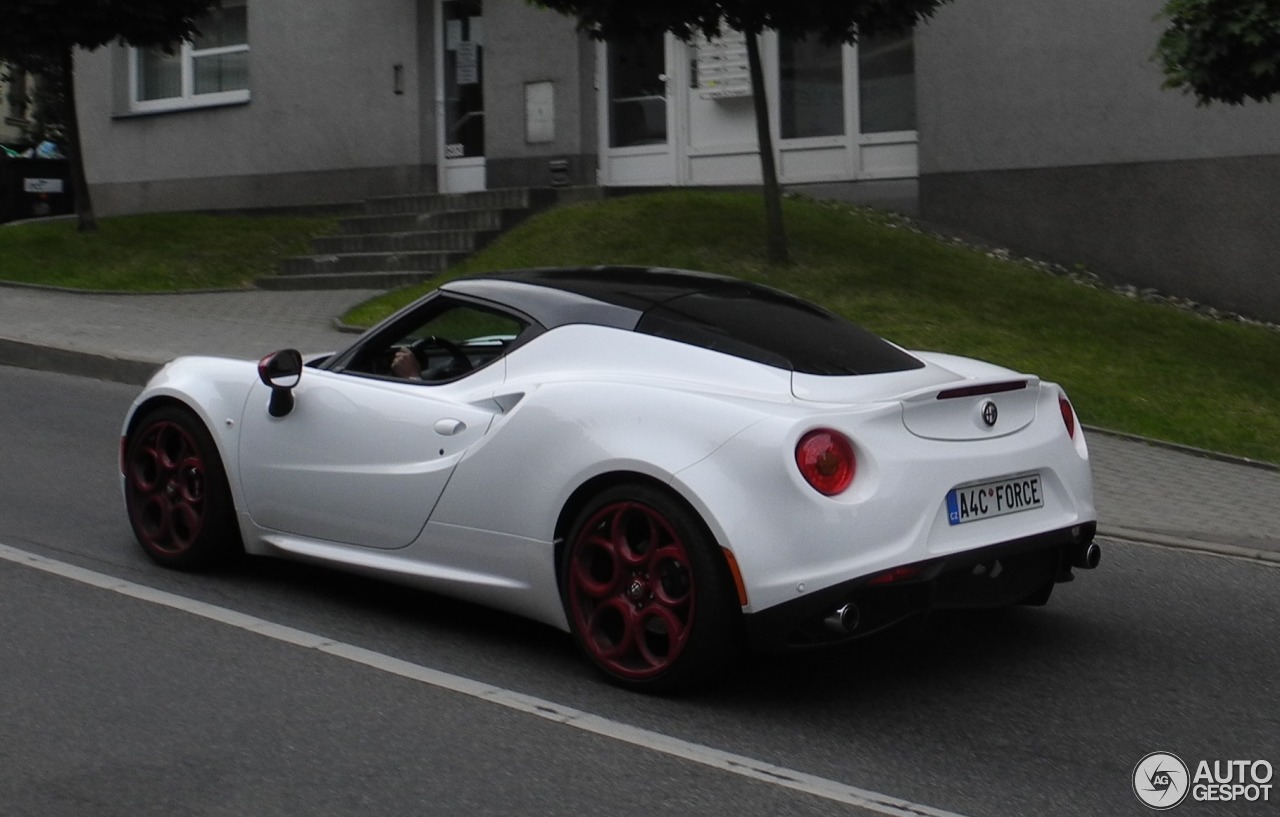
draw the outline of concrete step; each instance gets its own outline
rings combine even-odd
[[[373,198],[363,203],[362,214],[343,218],[339,224],[340,234],[316,239],[313,243],[315,254],[283,260],[276,276],[259,279],[256,284],[265,289],[396,287],[425,279],[470,255],[533,213],[556,204],[598,199],[603,195],[599,187],[547,189],[501,189],[459,194],[416,194]]]
[[[257,279],[256,285],[261,289],[282,291],[289,290],[394,289],[428,280],[438,273],[430,271],[374,271],[354,273],[323,273],[299,275],[280,275]]]
[[[321,237],[312,241],[316,255],[362,253],[389,253],[396,254],[426,251],[474,252],[498,234],[497,230],[482,231],[472,230],[438,230],[432,231],[381,233],[360,233]]]
[[[400,253],[347,253],[321,254],[283,259],[279,269],[279,276],[291,276],[344,273],[419,271],[438,272],[465,258],[470,253],[463,251],[411,251]]]
[[[504,231],[517,223],[528,213],[520,210],[461,210],[385,215],[365,215],[343,219],[338,225],[342,234],[382,234],[446,230]]]
[[[408,213],[424,213],[444,211],[488,210],[521,210],[538,206],[549,192],[531,190],[527,188],[511,188],[461,193],[426,193],[373,198],[366,201],[366,212],[371,215],[386,215]]]

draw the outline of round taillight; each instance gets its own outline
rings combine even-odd
[[[1069,436],[1074,439],[1076,424],[1075,415],[1072,407],[1069,401],[1064,395],[1059,395],[1059,402],[1060,411]]]
[[[817,491],[828,496],[833,496],[846,490],[853,480],[856,469],[856,461],[852,444],[844,435],[829,429],[816,429],[805,434],[798,442],[795,453],[797,465],[803,477]]]

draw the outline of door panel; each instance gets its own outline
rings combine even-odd
[[[378,380],[355,375],[308,369],[295,390],[296,408],[284,418],[273,418],[267,413],[268,389],[259,383],[251,393],[242,422],[240,452],[242,489],[254,523],[271,529],[307,537],[375,548],[404,548],[418,537],[455,467],[467,449],[487,432],[494,415],[489,409],[447,399],[458,387]]]

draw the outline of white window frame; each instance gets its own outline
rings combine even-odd
[[[130,110],[134,112],[160,112],[245,103],[250,100],[250,92],[248,88],[209,93],[196,94],[194,90],[194,61],[199,58],[244,53],[251,51],[248,43],[201,49],[196,49],[191,41],[183,41],[177,49],[180,58],[181,78],[181,94],[177,96],[151,100],[139,100],[139,85],[138,80],[140,49],[129,47],[129,90]]]

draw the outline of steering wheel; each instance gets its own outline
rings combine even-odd
[[[437,376],[460,374],[470,371],[473,367],[472,362],[458,345],[450,340],[436,336],[426,336],[415,341],[407,347],[414,355],[424,372],[424,380],[430,359],[428,350],[434,347],[442,349],[451,356],[451,362],[442,369],[437,369]]]

